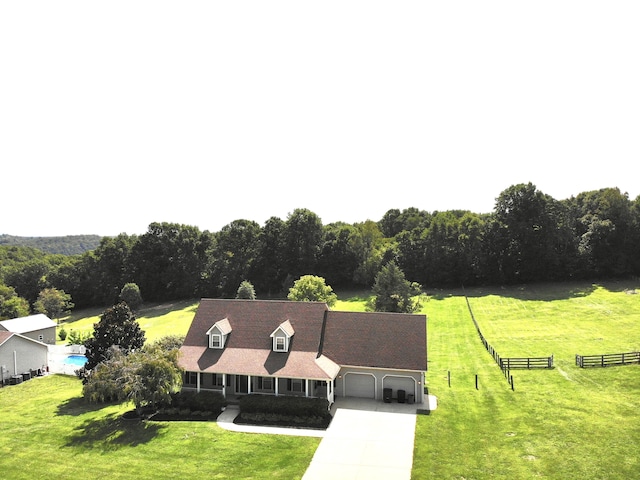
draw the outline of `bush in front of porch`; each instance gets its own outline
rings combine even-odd
[[[221,393],[212,391],[203,391],[198,393],[186,391],[181,391],[171,395],[171,403],[161,406],[153,420],[215,420],[222,411],[223,407],[227,406],[227,401]]]
[[[239,399],[240,414],[236,418],[235,423],[261,425],[282,426],[298,428],[309,428],[326,429],[332,418],[329,412],[329,403],[327,399],[283,396],[247,395]]]

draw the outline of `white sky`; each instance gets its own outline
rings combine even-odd
[[[285,219],[295,208],[309,208],[324,222],[378,220],[391,208],[416,207],[427,211],[465,209],[480,213],[493,211],[496,196],[511,185],[530,182],[558,200],[599,188],[618,187],[633,199],[640,194],[640,2],[634,1],[348,1],[43,1],[0,1],[0,187],[3,200],[0,233],[26,236],[143,234],[150,222],[176,222],[214,231],[241,217],[263,224],[271,215]]]

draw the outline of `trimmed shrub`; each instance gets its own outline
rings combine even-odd
[[[300,426],[326,427],[330,423],[329,402],[325,399],[300,397],[252,395],[246,395],[239,399],[240,413],[240,420],[247,423],[252,422],[264,424]]]

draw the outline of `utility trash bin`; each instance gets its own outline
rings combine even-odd
[[[415,395],[413,394],[408,394],[407,399],[408,403],[410,404],[414,404],[415,402]]]
[[[384,403],[391,403],[392,399],[392,389],[390,388],[384,388],[383,391],[383,399]]]
[[[397,394],[398,403],[405,403],[405,394],[406,394],[405,390],[399,390],[398,389]]]

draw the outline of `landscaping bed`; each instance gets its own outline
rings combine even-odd
[[[233,422],[237,424],[242,424],[296,428],[326,429],[330,424],[332,417],[329,412],[329,405],[327,400],[314,398],[298,397],[277,397],[257,395],[246,395],[239,400],[240,413]]]

